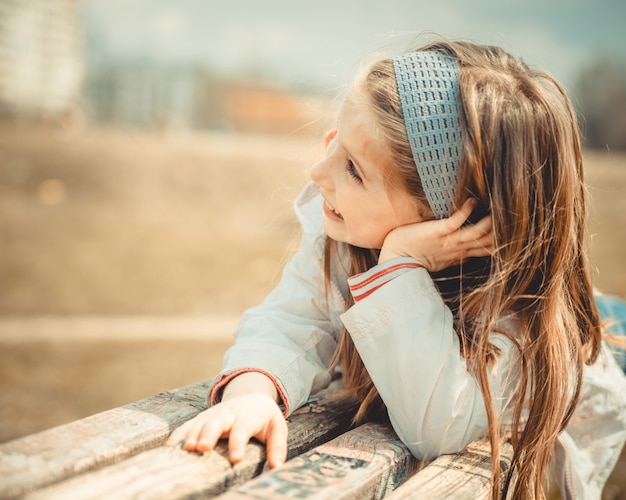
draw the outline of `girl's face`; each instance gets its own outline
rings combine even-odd
[[[418,202],[399,182],[389,182],[393,175],[398,175],[392,162],[386,145],[376,127],[375,120],[362,89],[353,89],[341,108],[336,128],[327,138],[328,143],[324,157],[311,167],[310,174],[313,181],[319,185],[323,199],[323,226],[328,236],[335,240],[363,248],[381,248],[386,235],[396,227],[422,221],[422,217]]]

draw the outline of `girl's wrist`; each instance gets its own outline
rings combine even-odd
[[[389,253],[381,251],[381,252],[378,259],[378,265],[385,264],[385,263],[400,257],[399,255],[396,255],[392,253]]]
[[[411,257],[405,254],[398,250],[393,248],[386,240],[381,249],[379,254],[378,261],[378,265],[383,264],[392,260],[405,257]]]
[[[378,266],[395,260],[402,259],[410,259],[415,261],[419,263],[421,267],[425,268],[428,272],[428,267],[426,264],[426,259],[421,258],[417,258],[410,255],[396,252],[391,250],[387,250],[383,248],[379,255],[378,262]]]
[[[253,371],[249,371],[238,375],[225,386],[222,395],[222,401],[240,396],[252,394],[262,394],[266,395],[278,403],[278,392],[272,380],[261,372]]]

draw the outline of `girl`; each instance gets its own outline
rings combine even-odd
[[[303,231],[300,250],[286,266],[280,284],[260,306],[245,313],[221,372],[210,389],[210,408],[176,430],[169,439],[191,451],[209,452],[220,438],[229,438],[229,460],[238,462],[251,436],[266,443],[269,467],[279,466],[287,456],[285,418],[331,380],[330,367],[341,365],[345,387],[361,401],[356,420],[388,418],[400,438],[419,460],[459,451],[486,432],[492,444],[492,497],[542,498],[542,478],[552,455],[565,497],[597,498],[626,440],[626,378],[601,342],[601,327],[585,260],[585,192],[579,136],[572,107],[558,83],[499,49],[463,43],[437,42],[396,58],[374,63],[357,81],[342,105],[336,129],[328,135],[325,157],[311,168],[312,183],[300,195],[295,206]],[[510,438],[515,449],[512,469],[503,485],[499,480],[499,445]]]

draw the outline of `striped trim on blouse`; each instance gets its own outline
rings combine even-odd
[[[420,268],[425,268],[425,266],[415,259],[407,257],[394,259],[379,265],[375,266],[369,270],[351,277],[348,280],[349,287],[355,302],[357,302],[365,298],[393,279],[413,269]]]

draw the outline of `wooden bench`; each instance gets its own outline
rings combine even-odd
[[[428,464],[419,464],[389,426],[370,423],[354,428],[349,424],[356,408],[352,402],[338,397],[339,381],[333,382],[329,388],[317,394],[289,418],[289,461],[281,468],[268,471],[264,459],[264,446],[256,443],[248,444],[244,460],[233,467],[227,459],[225,443],[220,443],[216,452],[202,455],[163,445],[172,430],[204,409],[209,380],[160,394],[80,420],[0,445],[0,498],[56,499],[125,498],[203,498],[217,496],[224,499],[337,498],[475,498],[488,496],[491,467],[488,441],[477,440],[462,453],[442,456]],[[501,471],[506,472],[510,464],[511,448],[506,445],[502,451]]]

